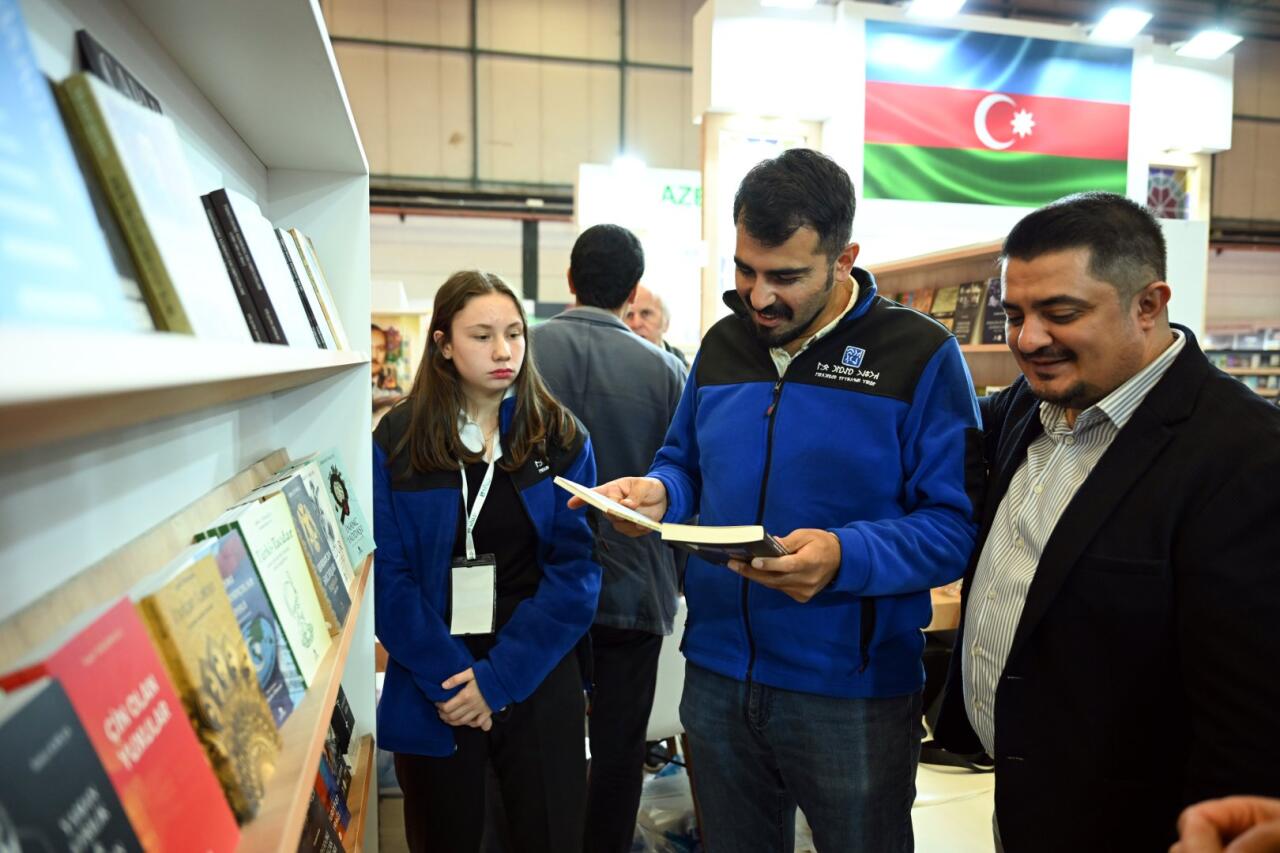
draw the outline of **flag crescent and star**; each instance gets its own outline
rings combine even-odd
[[[863,163],[864,195],[869,198],[1035,207],[1072,192],[1096,190],[1126,192],[1133,54],[1132,49],[867,19]]]

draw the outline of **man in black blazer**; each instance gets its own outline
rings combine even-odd
[[[954,753],[988,753],[995,758],[997,842],[1010,851],[1162,851],[1175,840],[1178,811],[1201,799],[1236,793],[1280,795],[1280,448],[1280,410],[1209,364],[1189,330],[1168,322],[1164,240],[1157,222],[1141,207],[1115,194],[1087,193],[1060,200],[1025,217],[1006,238],[1003,251],[1003,294],[1009,345],[1023,374],[1011,387],[982,401],[989,480],[977,549],[965,577],[963,612],[935,738]]]

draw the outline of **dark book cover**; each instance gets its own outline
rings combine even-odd
[[[279,229],[274,230],[290,274],[294,282],[300,300],[318,347],[325,350],[327,347],[306,293],[303,282],[294,264],[284,240],[283,232]]]
[[[345,755],[349,750],[354,731],[354,716],[341,685],[339,686],[331,722],[337,735],[340,752]]]
[[[325,807],[328,815],[338,835],[342,836],[350,822],[350,813],[347,802],[326,762],[322,760],[319,764],[314,783],[315,790],[322,803]]]
[[[125,66],[88,32],[82,29],[75,33],[83,68],[91,72],[123,94],[141,105],[158,113],[163,114],[160,102]]]
[[[254,262],[244,234],[240,226],[225,189],[220,189],[207,194],[213,201],[218,222],[225,236],[245,283],[262,319],[267,341],[277,344],[287,344],[279,319],[263,281]]]
[[[206,195],[201,198],[211,230],[214,236],[252,337],[257,342],[270,342],[265,333],[262,320],[254,300],[242,275],[238,264],[217,216],[214,202],[210,195]]]
[[[963,345],[972,343],[976,326],[981,310],[986,291],[986,283],[980,281],[967,283],[960,286],[954,311],[953,332],[958,342]]]
[[[139,851],[143,849],[128,820],[124,808],[62,686],[56,679],[44,679],[0,701],[0,753],[4,758],[6,772],[0,775],[0,851],[84,850]]]
[[[215,540],[215,558],[224,581],[226,591],[257,674],[258,684],[274,716],[277,727],[281,726],[305,694],[305,688],[290,649],[239,531],[233,530]]]
[[[319,588],[331,608],[338,630],[344,624],[351,605],[350,597],[330,545],[321,526],[322,520],[321,511],[307,490],[301,476],[294,476],[284,483],[282,489],[288,503],[303,551],[318,583]]]
[[[299,853],[342,853],[343,847],[340,839],[324,807],[313,790],[310,800],[305,823],[298,847]]]
[[[1005,327],[1006,316],[1002,306],[1001,281],[1000,277],[994,277],[987,280],[985,302],[982,315],[982,344],[1006,344]]]

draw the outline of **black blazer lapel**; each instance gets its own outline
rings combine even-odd
[[[1107,520],[1114,508],[1144,474],[1174,436],[1172,424],[1184,419],[1193,411],[1195,398],[1208,371],[1208,364],[1189,331],[1179,327],[1188,340],[1184,349],[1117,436],[1065,509],[1047,543],[1028,591],[1027,599],[1014,636],[1008,659],[1012,661],[1038,624],[1086,547]]]

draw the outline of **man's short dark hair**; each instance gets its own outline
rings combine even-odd
[[[1124,196],[1107,192],[1085,192],[1064,197],[1029,214],[1017,223],[1004,241],[1001,256],[1028,262],[1048,253],[1082,248],[1090,250],[1088,272],[1095,279],[1109,283],[1118,291],[1122,304],[1128,304],[1137,293],[1153,282],[1166,280],[1166,244],[1159,224],[1147,209]]]
[[[618,225],[602,224],[590,227],[579,236],[571,252],[570,271],[578,304],[614,311],[620,309],[643,275],[645,266],[643,249],[639,241],[631,231]]]
[[[735,225],[741,222],[752,238],[767,247],[783,245],[800,227],[810,227],[818,233],[818,246],[832,262],[850,242],[855,210],[855,193],[848,173],[831,159],[813,150],[798,148],[789,150],[752,168],[740,184],[734,199],[733,218]]]

